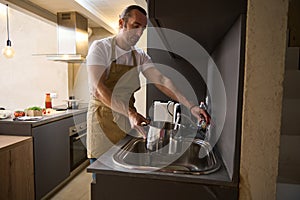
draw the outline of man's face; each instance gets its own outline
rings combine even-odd
[[[136,10],[132,10],[130,13],[130,18],[129,16],[128,20],[126,24],[124,20],[122,20],[121,28],[123,29],[124,38],[128,44],[128,45],[133,46],[137,43],[141,36],[143,32],[146,27],[147,23],[147,19],[145,15],[143,15],[140,11]]]

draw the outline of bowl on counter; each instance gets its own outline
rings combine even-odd
[[[8,110],[0,110],[0,119],[4,119],[9,118],[12,116],[12,111]]]

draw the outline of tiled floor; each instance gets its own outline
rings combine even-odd
[[[81,172],[75,177],[64,187],[57,193],[52,197],[51,196],[51,200],[90,200],[90,184],[92,180],[91,173],[87,173],[85,168],[82,172]]]

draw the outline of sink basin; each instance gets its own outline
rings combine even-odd
[[[194,174],[196,175],[212,173],[216,171],[220,168],[220,163],[216,157],[214,152],[208,142],[198,139],[182,139],[176,143],[176,149],[174,152],[174,144],[172,152],[170,150],[171,148],[169,144],[163,148],[156,151],[151,151],[147,150],[146,145],[146,140],[141,138],[134,138],[130,140],[120,149],[113,155],[113,160],[116,165],[129,169],[148,171],[157,171],[171,173]]]

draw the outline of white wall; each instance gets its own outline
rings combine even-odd
[[[48,62],[44,56],[32,56],[32,54],[41,53],[57,53],[57,40],[56,25],[53,23],[48,23],[22,13],[16,10],[9,8],[10,32],[10,38],[12,42],[12,45],[16,53],[14,58],[6,59],[1,53],[0,58],[0,106],[11,110],[20,109],[24,109],[30,106],[39,106],[44,107],[45,92],[55,92],[58,94],[58,98],[53,100],[53,105],[60,105],[66,103],[62,100],[67,99],[68,94],[67,63],[49,61]],[[0,49],[5,47],[7,38],[6,31],[6,6],[0,3]]]

